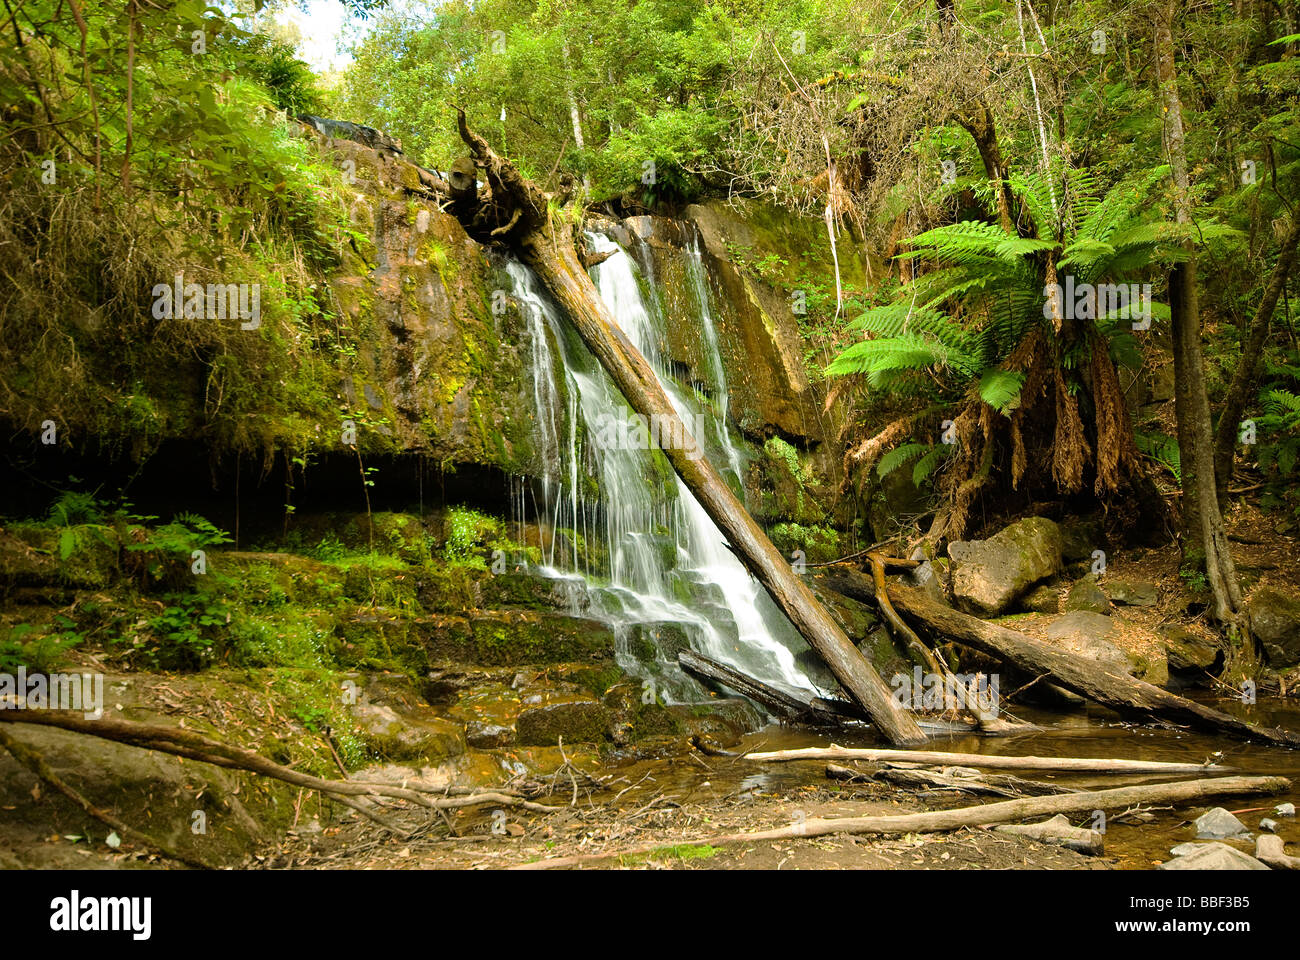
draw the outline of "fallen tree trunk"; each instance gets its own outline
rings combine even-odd
[[[702,453],[699,443],[686,429],[649,364],[618,327],[582,264],[572,221],[553,206],[555,198],[524,178],[513,165],[496,155],[484,139],[468,128],[463,112],[458,110],[459,133],[484,171],[491,194],[471,216],[458,215],[472,236],[485,241],[496,239],[511,243],[535,272],[633,409],[661,426],[659,436],[672,438],[661,446],[662,452],[747,567],[885,736],[895,744],[921,744],[926,737],[913,717],[891,697],[890,689],[817,600]]]
[[[898,786],[956,790],[973,794],[1007,797],[1037,796],[1081,792],[1077,790],[1054,784],[1026,780],[1010,775],[985,774],[978,776],[957,776],[949,767],[938,773],[929,770],[897,768],[891,765],[869,770],[860,770],[828,763],[825,773],[828,778],[848,782],[884,782]]]
[[[1030,638],[1022,634],[963,613],[936,602],[920,590],[892,583],[887,589],[895,608],[915,618],[930,631],[1004,660],[1028,672],[1048,676],[1057,685],[1124,714],[1147,722],[1162,721],[1241,739],[1252,739],[1290,748],[1300,747],[1300,733],[1257,725],[1187,699],[1124,674],[1113,672],[1099,663]],[[836,570],[827,579],[827,586],[856,599],[875,600],[875,587],[870,578],[855,570]]]
[[[816,818],[764,831],[736,833],[671,842],[665,840],[591,855],[564,857],[516,865],[510,869],[549,869],[575,866],[624,856],[645,854],[669,847],[750,843],[843,834],[898,834],[944,832],[967,827],[976,827],[1046,815],[1088,813],[1098,810],[1128,809],[1139,804],[1193,803],[1210,797],[1277,794],[1290,790],[1292,782],[1284,777],[1231,777],[1125,787],[1079,793],[1019,799],[948,810],[889,816],[832,819]]]
[[[745,759],[760,762],[788,762],[804,760],[856,760],[915,763],[933,766],[965,766],[990,769],[1033,769],[1074,772],[1131,774],[1184,773],[1199,773],[1229,769],[1213,763],[1199,764],[1101,758],[1070,758],[1023,756],[983,755],[966,753],[858,748],[847,748],[833,745],[825,748],[817,747],[745,754]]]

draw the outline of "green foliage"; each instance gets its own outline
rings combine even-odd
[[[1282,363],[1267,365],[1268,380],[1259,393],[1258,400],[1263,413],[1256,418],[1257,442],[1255,446],[1255,455],[1259,467],[1271,481],[1285,485],[1287,493],[1293,488],[1295,475],[1300,464],[1300,351],[1287,350]]]
[[[40,633],[34,625],[27,623],[19,623],[9,628],[7,637],[0,641],[0,673],[14,673],[20,667],[25,667],[29,672],[49,673],[59,666],[68,650],[84,641],[84,635],[76,629],[76,623],[63,615],[57,615],[50,629]]]
[[[149,633],[136,637],[131,643],[134,653],[150,666],[161,669],[198,670],[209,664],[217,654],[219,637],[230,618],[230,610],[224,601],[202,593],[165,594],[161,599],[165,605],[163,611],[148,620]]]
[[[1157,463],[1169,470],[1175,480],[1181,484],[1181,466],[1180,449],[1177,439],[1160,433],[1135,432],[1134,438],[1139,451]]]
[[[268,35],[233,32],[220,46],[220,53],[233,69],[257,83],[266,90],[274,106],[293,114],[317,114],[324,108],[322,95],[318,89],[316,77],[309,66],[297,58],[291,46]]]
[[[937,385],[942,395],[955,400],[975,381],[981,398],[1004,415],[1018,407],[1024,375],[1002,366],[1031,330],[1040,330],[1050,345],[1057,337],[1047,308],[1044,255],[1058,255],[1058,277],[1073,273],[1075,285],[1127,282],[1134,271],[1183,256],[1180,244],[1189,234],[1178,226],[1145,219],[1144,201],[1164,168],[1111,189],[1100,200],[1089,193],[1097,178],[1088,171],[1069,171],[1067,191],[1055,203],[1044,176],[1013,175],[1011,185],[1045,239],[1020,237],[990,222],[965,221],[929,230],[913,238],[904,259],[928,258],[936,267],[899,290],[893,302],[869,309],[852,325],[870,336],[846,348],[827,367],[827,375],[864,374],[871,386],[906,394]],[[1082,322],[1119,342],[1115,352],[1131,360],[1132,342],[1117,312]],[[1207,221],[1202,235],[1208,240],[1234,236],[1232,229]],[[1078,361],[1068,353],[1062,358],[1068,366]]]
[[[11,424],[34,434],[47,418],[59,423],[60,437],[93,438],[105,451],[143,458],[166,436],[195,435],[219,451],[307,450],[334,407],[336,375],[356,363],[355,332],[342,324],[323,279],[339,265],[352,236],[344,178],[275,109],[313,107],[309,77],[280,44],[248,35],[200,0],[132,5],[134,71],[127,73],[128,21],[122,10],[84,3],[85,37],[57,0],[33,0],[15,9],[8,29],[23,41],[0,46],[0,104],[5,104],[7,136],[0,138],[0,375],[0,407]],[[241,330],[241,318],[155,315],[156,287],[173,284],[178,274],[186,284],[245,284],[260,291],[260,327]],[[207,37],[208,54],[191,52],[194,31]]]
[[[503,540],[503,526],[500,520],[467,507],[453,507],[448,511],[445,521],[445,541],[443,550],[445,558],[452,564],[470,567],[476,569],[486,569],[485,552],[490,549],[501,549],[499,545]]]

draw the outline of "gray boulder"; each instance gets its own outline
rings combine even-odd
[[[1198,839],[1222,839],[1249,836],[1249,832],[1243,823],[1234,815],[1222,807],[1215,807],[1197,819],[1195,823]]]
[[[1061,568],[1062,536],[1056,524],[1047,518],[1033,517],[1014,523],[987,540],[955,541],[948,545],[948,554],[952,564],[952,590],[957,604],[972,613],[995,616],[1004,612],[1035,584],[1056,574]]]
[[[1270,868],[1258,860],[1223,843],[1198,844],[1198,848],[1159,865],[1159,870],[1266,870]]]

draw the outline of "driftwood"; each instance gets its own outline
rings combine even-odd
[[[786,762],[802,760],[858,760],[915,763],[936,766],[964,766],[994,769],[1035,769],[1070,772],[1133,774],[1160,774],[1200,773],[1230,769],[1213,763],[1197,764],[1119,759],[1064,758],[1050,757],[985,755],[964,753],[860,748],[847,748],[834,745],[826,748],[817,747],[777,751],[749,753],[745,759],[763,762]]]
[[[1044,797],[1025,798],[947,810],[900,815],[830,819],[816,818],[764,831],[736,833],[643,844],[634,847],[581,856],[562,857],[517,865],[511,869],[549,869],[577,866],[620,857],[642,855],[669,847],[701,845],[718,846],[739,843],[753,843],[842,834],[881,834],[934,833],[1020,820],[1044,815],[1090,813],[1095,810],[1124,809],[1140,804],[1194,803],[1209,797],[1277,794],[1291,790],[1291,782],[1284,777],[1229,777],[1125,787]]]
[[[1300,747],[1300,733],[1253,724],[1187,699],[1089,660],[1000,626],[960,612],[937,602],[920,590],[892,583],[887,589],[895,608],[915,619],[928,630],[1008,662],[1028,672],[1048,676],[1054,684],[1141,721],[1171,723],[1241,739],[1249,739],[1292,748]],[[826,577],[826,585],[856,599],[874,600],[876,587],[870,578],[855,570],[841,567]]]
[[[1088,855],[1098,856],[1104,852],[1104,836],[1100,831],[1074,827],[1063,814],[1057,814],[1054,818],[1036,824],[1020,825],[1001,825],[994,828],[998,832],[1024,836],[1050,844],[1067,848]]]
[[[958,775],[963,768],[943,767],[938,773],[923,769],[913,769],[888,765],[867,770],[855,769],[828,763],[825,774],[828,778],[849,782],[883,782],[902,787],[953,790],[978,795],[1008,797],[1039,796],[1078,792],[1077,790],[1054,784],[1025,780],[1011,775],[981,774],[977,776]]]
[[[326,780],[280,765],[253,751],[235,747],[190,731],[170,726],[107,718],[87,719],[82,713],[66,711],[0,711],[0,722],[48,726],[274,778],[298,787],[317,791],[340,803],[353,809],[392,832],[402,836],[408,835],[373,809],[370,802],[380,797],[406,801],[429,810],[447,810],[490,804],[527,809],[534,812],[552,813],[554,808],[526,800],[512,792],[499,789],[479,791],[460,789],[447,790],[433,786],[405,781],[400,786],[383,782],[354,780],[338,781]]]
[[[879,730],[894,744],[920,744],[926,737],[914,718],[892,699],[890,689],[778,551],[700,450],[676,412],[647,361],[619,329],[583,266],[572,220],[555,208],[555,196],[543,191],[492,150],[486,141],[467,127],[463,111],[458,110],[458,129],[482,171],[489,191],[472,215],[460,210],[457,215],[470,235],[484,242],[502,240],[514,247],[539,278],[633,409],[663,426],[660,435],[673,439],[661,445],[665,456],[746,566],[828,666],[852,698],[867,711]]]

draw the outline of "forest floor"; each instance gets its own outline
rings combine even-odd
[[[975,798],[919,798],[873,784],[862,787],[808,786],[771,794],[754,791],[732,797],[656,798],[647,803],[603,804],[581,800],[571,808],[561,800],[555,815],[511,812],[506,834],[494,834],[491,815],[480,814],[456,825],[463,836],[399,840],[378,836],[372,824],[355,820],[289,837],[259,864],[265,868],[334,869],[501,869],[561,857],[590,855],[655,845],[653,852],[603,858],[583,865],[587,869],[951,869],[1113,869],[1114,858],[1091,857],[1024,838],[981,829],[965,829],[951,833],[895,836],[830,836],[714,846],[686,844],[724,834],[761,831],[807,818],[893,815],[978,802]]]

